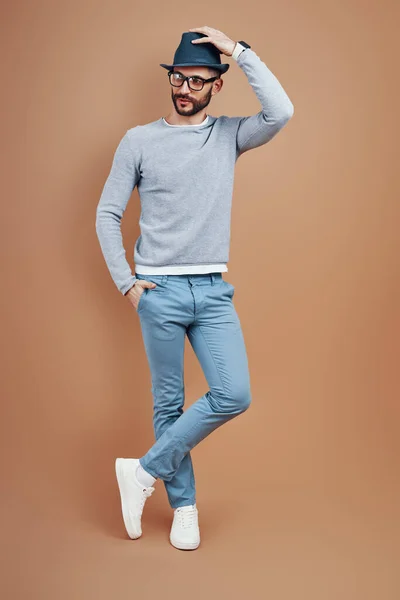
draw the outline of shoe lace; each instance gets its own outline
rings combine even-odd
[[[180,525],[184,528],[189,528],[196,523],[197,515],[197,510],[195,506],[191,506],[190,508],[185,507],[185,510],[182,510],[182,506],[176,509],[176,513],[180,520]]]

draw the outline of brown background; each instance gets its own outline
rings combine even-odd
[[[399,307],[398,48],[398,5],[394,2],[231,2],[178,3],[22,1],[2,8],[3,189],[2,200],[2,460],[2,597],[11,599],[202,598],[207,594],[234,598],[390,600],[399,597],[400,514],[399,455]],[[127,128],[165,116],[172,107],[166,73],[158,63],[171,61],[183,30],[204,25],[220,29],[235,40],[245,39],[280,80],[296,108],[293,119],[271,143],[242,155],[237,164],[233,205],[231,255],[226,279],[236,285],[235,304],[242,322],[250,361],[253,401],[250,411],[216,431],[193,450],[202,542],[197,552],[176,551],[167,541],[172,517],[162,481],[145,508],[142,539],[131,542],[124,531],[114,471],[115,456],[141,456],[153,442],[150,377],[136,313],[114,286],[103,260],[95,231],[95,210],[117,144]],[[228,56],[231,64],[223,89],[208,108],[211,115],[251,115],[261,109],[242,71]],[[188,405],[204,393],[208,385],[188,344],[185,376]],[[129,262],[138,232],[139,200],[135,189],[124,220],[123,231]]]

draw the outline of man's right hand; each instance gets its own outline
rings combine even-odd
[[[156,284],[150,281],[140,279],[137,279],[134,284],[125,295],[129,300],[132,305],[135,309],[137,311],[138,306],[140,297],[144,292],[144,288],[150,288],[152,289],[156,287]]]

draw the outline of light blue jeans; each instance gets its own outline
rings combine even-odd
[[[190,450],[216,428],[243,412],[249,407],[251,400],[248,360],[240,322],[233,303],[234,286],[223,279],[221,273],[182,275],[144,275],[135,273],[137,278],[157,283],[155,289],[145,288],[140,297],[137,309],[151,375],[153,404],[153,425],[156,441],[146,454],[139,459],[143,468],[155,477],[163,480],[171,508],[196,503],[195,479]],[[186,334],[200,363],[209,387],[208,391],[184,411],[184,352]]]

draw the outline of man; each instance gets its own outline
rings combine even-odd
[[[277,79],[246,42],[236,42],[220,31],[204,25],[183,33],[172,65],[161,64],[168,72],[173,107],[166,117],[128,130],[119,144],[97,208],[96,229],[104,257],[115,284],[137,311],[151,373],[154,406],[153,422],[156,441],[144,456],[137,458],[116,458],[116,470],[124,522],[129,536],[134,540],[142,536],[141,517],[145,501],[154,491],[153,482],[163,479],[170,505],[174,509],[170,543],[178,549],[196,549],[200,543],[194,473],[190,450],[215,429],[246,410],[251,400],[248,361],[240,322],[233,303],[234,286],[223,279],[229,257],[230,219],[235,162],[244,152],[267,143],[281,130],[293,114],[293,105]],[[205,111],[213,96],[220,92],[224,83],[220,76],[229,69],[230,64],[221,64],[220,54],[232,57],[244,72],[261,104],[261,111],[249,117],[213,117]],[[186,334],[200,362],[209,386],[208,391],[184,412],[183,355]],[[140,231],[134,250],[135,272],[134,276],[126,259],[121,234],[121,220],[132,191],[137,184],[141,202]]]

